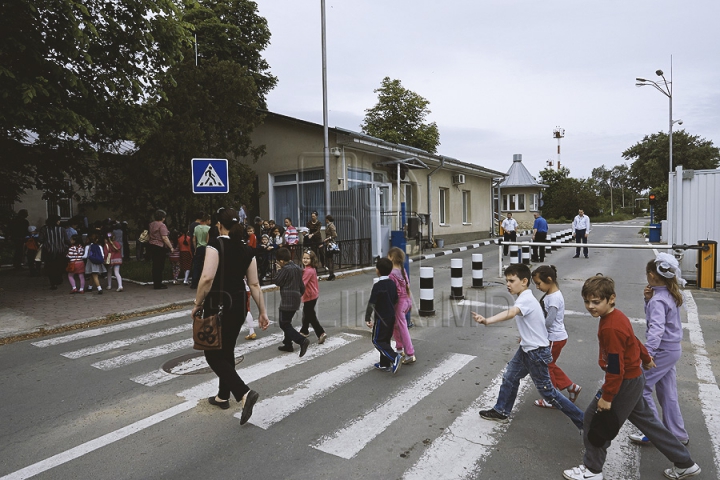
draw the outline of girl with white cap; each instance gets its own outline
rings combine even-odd
[[[648,284],[644,290],[646,322],[647,324],[645,345],[657,368],[644,371],[646,379],[643,395],[656,417],[660,418],[653,397],[653,388],[656,388],[657,397],[662,409],[662,422],[685,446],[690,442],[679,406],[676,377],[676,365],[682,353],[681,343],[683,335],[679,309],[683,302],[683,297],[679,287],[685,285],[677,259],[668,253],[661,253],[646,265],[646,273]],[[650,444],[648,438],[642,434],[629,436],[632,441],[642,444]]]

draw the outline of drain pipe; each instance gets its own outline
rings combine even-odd
[[[434,241],[434,236],[432,216],[432,189],[431,185],[432,183],[431,178],[433,174],[434,174],[444,166],[445,161],[445,157],[440,156],[440,165],[427,175],[427,186],[428,208],[428,240]]]

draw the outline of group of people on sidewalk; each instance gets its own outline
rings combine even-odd
[[[47,275],[51,290],[57,290],[66,277],[70,285],[70,294],[82,294],[93,289],[99,294],[104,293],[100,281],[100,276],[107,276],[107,290],[112,289],[112,278],[116,279],[119,293],[123,291],[123,281],[120,271],[124,256],[128,254],[127,241],[127,224],[123,222],[116,222],[109,219],[89,224],[86,219],[74,217],[65,222],[61,222],[61,216],[54,214],[49,215],[44,225],[39,229],[29,223],[27,210],[20,210],[11,223],[11,240],[14,246],[14,267],[20,270],[24,259],[31,276],[39,276],[41,271]],[[86,287],[86,276],[90,278],[91,284]]]

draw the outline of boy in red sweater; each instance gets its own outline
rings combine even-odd
[[[594,445],[588,434],[594,415],[602,411],[611,410],[617,418],[620,427],[627,419],[642,431],[665,457],[674,463],[673,467],[665,470],[663,475],[670,479],[683,479],[699,474],[702,470],[691,458],[687,449],[656,417],[643,396],[645,378],[641,368],[649,369],[655,366],[645,347],[636,337],[628,318],[615,307],[614,281],[610,277],[596,276],[585,281],[582,291],[585,307],[592,316],[600,318],[598,330],[599,350],[599,365],[605,372],[605,382],[585,411],[583,437],[586,450],[582,465],[563,472],[564,479],[573,480],[603,480],[602,470],[610,440],[599,446]]]

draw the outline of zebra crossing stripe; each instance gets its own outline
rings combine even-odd
[[[300,358],[295,354],[282,354],[278,357],[237,370],[243,381],[247,384],[270,375],[302,364],[338,349],[351,343],[363,337],[360,335],[343,333],[337,336],[328,337],[323,346],[311,345],[304,357]],[[179,396],[189,400],[201,400],[217,393],[217,379],[212,379],[178,393]]]
[[[357,358],[314,376],[280,392],[276,395],[260,402],[254,408],[254,415],[249,422],[261,428],[266,429],[321,397],[372,369],[372,363],[377,357],[377,351],[373,349]],[[235,417],[240,418],[242,413],[238,412]]]
[[[478,410],[491,407],[495,404],[502,382],[504,368],[477,399],[454,420],[441,436],[434,440],[415,465],[405,472],[402,480],[424,480],[430,478],[437,480],[453,480],[469,478],[478,478],[482,465],[508,428],[512,420],[507,425],[479,418]],[[526,376],[520,383],[513,412],[517,410],[521,400],[533,383]]]
[[[152,386],[178,378],[178,375],[188,374],[207,367],[208,366],[204,356],[200,356],[182,364],[171,373],[169,373],[161,369],[132,378],[133,382],[148,386]],[[235,348],[234,353],[236,357],[242,355],[265,348],[282,340],[284,333],[277,333],[262,338],[251,343],[246,343],[239,347]]]
[[[315,444],[310,446],[321,451],[347,459],[352,458],[410,408],[439,387],[468,363],[476,357],[462,354],[454,354],[438,364],[438,366],[429,371],[406,387],[394,394],[388,400],[366,412],[357,419],[351,421],[342,428],[332,434],[325,436]]]
[[[36,347],[44,348],[50,346],[62,344],[81,339],[90,338],[100,336],[105,334],[129,329],[153,324],[168,320],[185,316],[190,317],[191,310],[184,310],[133,321],[120,323],[91,330],[85,330],[64,336],[52,338],[32,343]]]
[[[121,367],[144,360],[159,357],[177,351],[193,347],[194,343],[192,337],[167,344],[127,354],[122,355],[94,363],[90,366],[103,370],[109,370]]]
[[[125,347],[137,343],[169,336],[185,332],[192,329],[192,323],[183,325],[135,337],[126,339],[109,342],[61,354],[65,358],[75,359]]]
[[[22,469],[1,477],[0,480],[22,480],[30,478],[71,461],[148,428],[165,420],[190,410],[196,406],[197,402],[188,401],[170,408],[122,428],[114,431],[43,460]]]
[[[698,379],[699,397],[706,426],[708,430],[713,451],[716,471],[720,471],[720,417],[717,413],[720,408],[720,392],[706,348],[704,337],[699,320],[697,305],[690,291],[684,290],[683,293],[685,309],[687,313],[687,323],[685,327],[689,332],[689,336],[694,352],[696,374]]]

